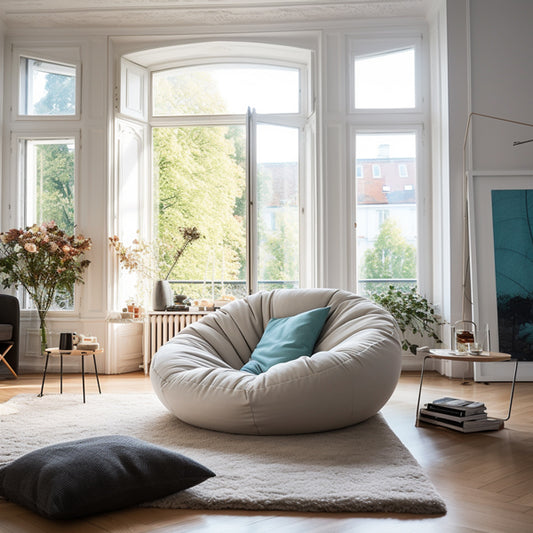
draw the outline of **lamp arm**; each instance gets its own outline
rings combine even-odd
[[[466,149],[471,122],[473,116],[477,116],[528,127],[533,127],[533,123],[530,123],[482,113],[470,112],[468,118],[465,130],[463,149],[463,175],[464,179],[463,194],[463,275],[462,288],[463,295],[462,308],[462,319],[466,320],[466,301],[472,304],[471,294],[467,294],[467,283],[470,273],[470,258],[467,243],[469,227],[468,212],[468,181],[466,171]],[[514,141],[512,146],[516,146],[527,143],[533,142],[533,139],[522,141]]]
[[[531,142],[533,142],[533,139],[527,139],[529,140],[519,141],[515,141],[513,142],[513,146],[517,146],[523,144]]]

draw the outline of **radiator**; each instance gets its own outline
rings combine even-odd
[[[191,313],[187,312],[178,312],[174,313],[168,312],[160,312],[158,313],[149,313],[148,318],[147,331],[145,335],[145,345],[143,366],[147,374],[149,364],[159,348],[190,324],[197,321],[207,314],[206,312]]]

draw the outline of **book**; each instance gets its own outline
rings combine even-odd
[[[470,416],[476,414],[484,413],[487,409],[485,407],[474,410],[468,411],[463,410],[459,409],[451,408],[430,404],[426,404],[426,409],[435,413],[448,414],[453,416],[462,417]]]
[[[427,404],[426,407],[429,410],[462,417],[484,412],[486,408],[485,404],[481,402],[476,402],[448,397],[444,397]]]
[[[420,414],[422,414],[426,417],[438,419],[448,420],[463,421],[480,420],[488,418],[486,412],[471,414],[472,415],[459,416],[442,412],[437,411],[433,411],[426,408],[420,409]]]
[[[439,419],[426,417],[425,415],[419,413],[419,421],[429,424],[440,426],[457,431],[465,433],[469,433],[485,431],[491,431],[498,430],[503,428],[504,422],[502,419],[488,417],[482,420],[460,421],[456,421]]]

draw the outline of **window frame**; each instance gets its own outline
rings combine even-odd
[[[423,151],[426,144],[424,137],[425,128],[422,124],[388,125],[376,128],[353,126],[350,131],[350,148],[353,164],[350,171],[351,181],[352,207],[354,220],[357,220],[356,174],[355,170],[356,162],[356,135],[375,134],[414,134],[416,145],[416,182],[415,189],[416,193],[417,233],[417,279],[416,283],[419,289],[427,287],[431,279],[432,254],[428,251],[431,247],[431,223],[428,224],[429,194],[430,196],[431,185],[427,168],[427,157]],[[358,271],[356,235],[353,249],[354,264],[353,272],[355,287],[358,287],[359,280]],[[428,177],[427,181],[423,179],[424,175]]]
[[[307,72],[304,72],[306,66],[287,61],[275,60],[266,61],[265,59],[252,61],[249,57],[245,60],[235,57],[232,59],[226,58],[222,59],[212,58],[207,58],[193,62],[188,61],[170,66],[160,69],[150,69],[150,74],[149,91],[150,95],[148,103],[149,117],[150,122],[155,119],[170,119],[176,117],[184,118],[189,117],[199,117],[203,116],[218,117],[224,116],[233,117],[245,115],[247,113],[235,113],[206,115],[196,114],[178,114],[174,115],[154,114],[153,112],[155,105],[153,98],[153,93],[154,75],[161,72],[170,71],[180,68],[192,68],[214,66],[238,66],[242,65],[257,66],[262,66],[271,68],[290,69],[298,71],[299,96],[298,100],[299,106],[299,111],[286,113],[257,113],[262,116],[298,117],[305,113],[308,107],[307,91],[303,91],[302,87],[307,85]]]
[[[79,174],[78,170],[79,160],[79,134],[72,135],[59,136],[55,135],[51,136],[47,135],[31,136],[24,135],[16,136],[17,141],[18,177],[18,181],[20,185],[20,200],[24,204],[18,208],[22,218],[21,225],[25,227],[33,224],[27,218],[28,209],[27,194],[28,192],[27,143],[35,141],[52,141],[47,144],[52,144],[55,140],[57,145],[62,141],[68,141],[72,139],[74,144],[74,174],[73,178],[74,184],[74,195],[73,199],[74,215],[74,228],[77,224],[79,204],[77,191],[79,186],[78,179]],[[47,221],[38,221],[42,223]]]
[[[422,35],[418,34],[411,37],[406,36],[394,38],[387,38],[359,39],[353,38],[348,40],[348,70],[349,74],[348,81],[348,109],[350,114],[368,116],[379,114],[384,115],[399,115],[404,114],[408,116],[414,113],[423,113],[426,100],[425,93],[425,84],[422,75],[425,56],[422,45]],[[355,58],[370,56],[382,53],[399,51],[408,48],[413,48],[415,55],[415,106],[411,108],[356,108],[355,103]]]
[[[282,60],[274,54],[270,59],[266,54],[255,57],[232,55],[226,57],[204,56],[186,58],[147,68],[149,78],[147,96],[148,104],[147,115],[150,143],[150,154],[152,154],[152,129],[158,127],[212,126],[229,125],[247,125],[247,114],[187,115],[162,116],[153,114],[152,80],[154,72],[182,67],[221,64],[250,64],[284,68],[296,68],[299,72],[299,113],[255,114],[256,123],[268,124],[298,128],[299,134],[299,219],[300,248],[299,253],[299,283],[300,287],[313,286],[316,282],[317,260],[313,256],[316,246],[311,241],[311,235],[316,235],[316,231],[313,230],[316,218],[314,205],[309,205],[309,190],[314,187],[314,183],[307,183],[316,179],[309,165],[310,157],[306,154],[311,145],[306,139],[310,120],[314,120],[314,115],[310,109],[310,103],[314,101],[312,94],[311,72],[312,64],[311,59],[307,62]],[[257,290],[256,275],[250,275],[251,266],[247,264],[247,294]],[[247,203],[251,205],[254,188],[247,185],[248,194]],[[254,246],[253,236],[247,233],[247,248]],[[277,45],[264,45],[264,50],[275,49]],[[247,255],[254,263],[256,254],[252,252]],[[153,208],[147,218],[154,221]],[[154,184],[154,172],[151,166],[151,183]],[[309,264],[314,264],[314,268],[309,268]],[[152,222],[152,231],[154,231],[154,222]],[[247,44],[239,41],[238,45]]]
[[[348,112],[349,144],[349,180],[348,191],[352,199],[349,205],[351,220],[355,221],[352,231],[350,255],[351,267],[348,274],[350,286],[357,290],[359,281],[357,249],[356,152],[356,138],[357,134],[388,133],[416,133],[416,201],[417,223],[417,289],[425,294],[432,294],[433,268],[431,205],[431,184],[429,142],[429,69],[427,43],[424,33],[420,28],[413,27],[395,35],[385,35],[381,38],[375,36],[363,37],[349,37],[347,43],[347,69],[349,76],[347,83],[348,92],[346,102]],[[355,57],[383,52],[398,50],[411,46],[415,48],[415,107],[396,109],[355,109],[355,94],[354,65]]]
[[[74,139],[74,225],[76,226],[79,218],[80,204],[79,194],[80,186],[80,165],[81,135],[79,129],[55,131],[49,128],[45,131],[41,131],[37,134],[31,135],[25,132],[13,132],[11,136],[11,166],[17,179],[14,188],[10,195],[12,199],[15,215],[12,223],[17,227],[25,227],[32,224],[27,218],[26,200],[27,186],[26,151],[24,146],[27,141],[61,141]],[[52,309],[49,313],[52,317],[56,314],[63,316],[78,316],[80,307],[80,293],[74,289],[74,305],[72,309]],[[29,300],[27,295],[20,286],[16,292],[20,302],[22,312],[31,312],[35,308],[28,306]]]
[[[66,48],[61,53],[45,49],[41,52],[29,49],[14,48],[13,53],[12,78],[12,86],[13,102],[12,113],[14,121],[36,121],[40,122],[51,121],[79,121],[81,118],[81,97],[82,75],[81,62],[78,48]],[[74,114],[64,115],[43,115],[23,114],[20,112],[23,99],[21,83],[22,78],[21,65],[21,59],[31,59],[75,68],[76,75],[75,80],[75,110]]]
[[[33,43],[31,47],[13,46],[11,53],[11,79],[8,86],[11,94],[9,149],[10,147],[9,168],[12,176],[17,178],[8,181],[6,191],[7,203],[5,222],[10,227],[26,227],[26,213],[24,204],[25,192],[25,161],[21,147],[22,141],[41,140],[57,140],[74,139],[75,149],[74,174],[74,220],[77,225],[82,217],[80,198],[80,176],[82,156],[82,145],[81,141],[82,123],[81,103],[82,91],[82,74],[81,47],[74,45],[55,46],[42,41],[42,43]],[[20,115],[21,91],[21,57],[76,67],[76,106],[74,115]],[[82,289],[75,286],[73,308],[67,310],[57,309],[49,311],[49,317],[78,317],[81,310]],[[20,286],[16,293],[20,301],[22,317],[35,312],[33,308],[27,305],[28,299]]]

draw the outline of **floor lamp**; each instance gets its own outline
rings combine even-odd
[[[470,322],[470,313],[467,314],[467,304],[471,307],[472,303],[471,288],[469,285],[470,275],[470,248],[469,237],[468,192],[468,180],[466,166],[466,149],[473,116],[481,117],[522,126],[533,127],[532,123],[514,120],[502,117],[486,114],[471,112],[468,116],[465,132],[463,147],[463,201],[463,249],[463,269],[462,292],[463,296],[462,303],[462,322]],[[513,142],[513,147],[528,143],[533,142],[533,138]],[[490,334],[487,326],[486,337],[487,335],[486,343],[489,344],[486,348],[490,350]]]

